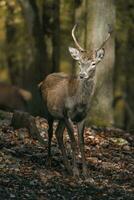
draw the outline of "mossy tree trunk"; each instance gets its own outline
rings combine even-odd
[[[19,63],[17,63],[16,48],[16,31],[17,33],[15,22],[15,4],[11,4],[13,3],[11,2],[6,1],[6,3],[7,13],[5,22],[6,34],[6,52],[8,68],[10,80],[13,84],[16,84],[18,81],[18,70],[16,65]]]
[[[60,15],[61,33],[61,41],[60,62],[60,69],[61,71],[70,72],[74,71],[74,63],[72,58],[69,53],[68,48],[72,44],[73,46],[73,39],[72,41],[71,31],[74,25],[75,21],[75,0],[67,1],[69,0],[61,0],[60,9]]]
[[[119,0],[115,2],[117,11],[116,22],[116,60],[115,64],[116,64],[114,79],[114,86],[115,84],[114,90],[115,96],[118,101],[116,101],[116,104],[114,108],[115,110],[115,125],[121,128],[132,130],[134,129],[134,105],[133,101],[134,97],[134,91],[133,87],[134,83],[134,69],[133,65],[134,61],[134,36],[133,38],[134,28],[133,24],[134,20],[134,5],[132,0],[128,0],[124,5],[124,0]]]

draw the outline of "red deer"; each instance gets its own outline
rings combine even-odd
[[[110,29],[106,38],[98,49],[94,50],[88,51],[84,49],[79,45],[77,40],[74,34],[76,28],[76,24],[72,30],[72,36],[76,46],[76,48],[69,47],[69,51],[72,57],[78,62],[80,69],[79,73],[76,76],[72,75],[68,75],[64,73],[53,73],[47,76],[39,85],[45,108],[46,112],[46,117],[48,121],[49,126],[48,133],[48,158],[51,159],[51,141],[53,134],[53,124],[54,120],[58,120],[58,124],[55,133],[58,143],[58,144],[63,156],[63,161],[66,168],[68,172],[73,172],[73,176],[79,176],[79,173],[76,161],[76,157],[77,147],[74,135],[73,122],[77,124],[78,132],[78,141],[80,149],[82,160],[82,167],[83,175],[86,176],[87,172],[86,162],[84,150],[84,138],[83,133],[84,135],[85,120],[90,108],[90,104],[91,98],[94,92],[94,81],[96,69],[96,65],[103,59],[105,53],[104,46],[106,42],[110,37]],[[63,133],[65,128],[66,128],[70,138],[72,152],[73,162],[73,171],[70,164],[67,158],[66,152],[63,141]]]
[[[1,81],[0,86],[0,108],[2,109],[11,111],[16,110],[21,110],[26,111],[27,109],[27,103],[31,100],[32,96],[30,92],[26,90],[20,88],[16,86],[11,85],[7,83],[2,83]]]

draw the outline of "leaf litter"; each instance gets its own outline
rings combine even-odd
[[[106,127],[102,128],[93,126],[85,129],[85,150],[89,176],[85,181],[80,175],[79,180],[76,180],[72,177],[68,175],[64,167],[62,156],[58,148],[55,136],[53,137],[52,146],[52,164],[51,168],[47,166],[47,135],[48,123],[42,118],[36,116],[36,124],[46,144],[43,146],[29,135],[28,130],[24,128],[14,130],[10,125],[11,119],[11,113],[7,113],[5,117],[0,122],[0,199],[5,200],[11,199],[30,200],[73,200],[134,200],[134,194],[134,135],[119,129]],[[69,160],[71,161],[70,142],[65,130],[64,136],[64,140],[67,150]],[[82,166],[80,154],[78,152],[78,162],[79,170],[81,171]],[[77,131],[75,125],[74,127],[76,139],[77,139]],[[55,122],[54,128],[56,128],[56,124]]]

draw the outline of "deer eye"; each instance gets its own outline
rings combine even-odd
[[[81,69],[81,62],[78,62],[78,65]]]
[[[95,62],[92,62],[92,66],[95,66]]]

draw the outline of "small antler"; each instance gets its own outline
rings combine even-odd
[[[111,35],[111,34],[113,31],[112,27],[110,27],[112,26],[108,24],[108,30],[109,28],[108,33],[106,38],[101,45],[97,50],[98,50],[104,47],[104,46],[109,39]]]
[[[77,24],[75,24],[72,30],[72,36],[76,46],[80,51],[85,51],[78,43],[74,34]]]

